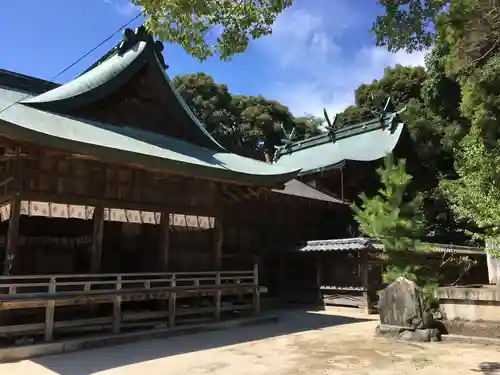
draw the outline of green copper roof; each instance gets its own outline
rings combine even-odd
[[[338,167],[346,161],[371,161],[379,159],[392,151],[398,142],[404,125],[399,122],[399,112],[385,114],[382,118],[377,118],[358,124],[342,128],[332,133],[317,136],[301,141],[292,143],[277,150],[274,165],[284,168],[296,168],[301,169],[300,175],[316,173]]]
[[[0,134],[12,138],[34,143],[44,147],[68,151],[74,153],[90,155],[104,161],[139,165],[176,174],[238,182],[242,184],[268,186],[279,185],[294,178],[298,172],[297,168],[288,169],[223,151],[218,152],[159,134],[121,126],[116,126],[57,114],[27,106],[17,102],[26,97],[26,93],[0,87],[0,109],[8,108],[0,112]]]
[[[162,53],[163,45],[155,41],[141,27],[134,32],[128,28],[124,33],[124,41],[114,48],[88,70],[75,79],[63,85],[37,96],[22,101],[22,104],[47,111],[63,114],[67,114],[75,109],[107,97],[118,90],[133,78],[136,73],[147,64],[152,66],[156,81],[164,84],[159,85],[170,123],[178,123],[182,125],[191,143],[218,151],[226,150],[208,133],[172,85],[165,71],[165,66]]]
[[[346,160],[368,161],[380,158],[393,149],[397,143],[403,127],[398,121],[397,113],[387,114],[380,118],[324,135],[291,144],[278,150],[276,160],[273,165],[230,153],[214,140],[198,120],[174,88],[166,74],[161,43],[156,42],[140,28],[135,32],[126,29],[124,40],[86,71],[72,81],[60,86],[33,78],[0,71],[0,135],[74,153],[90,155],[107,162],[141,165],[147,168],[185,175],[236,182],[247,185],[274,186],[285,183],[301,173],[311,173],[331,168]],[[89,120],[76,115],[74,110],[108,97],[125,85],[146,65],[153,76],[153,80],[160,83],[158,91],[153,91],[162,98],[161,105],[168,119],[165,125],[174,124],[180,125],[187,135],[181,134],[182,139],[125,126]]]
[[[41,146],[81,154],[91,155],[102,161],[139,165],[152,169],[183,175],[222,180],[244,184],[275,187],[286,182],[298,175],[298,168],[287,169],[230,153],[217,143],[205,129],[173,87],[164,70],[165,65],[161,51],[163,47],[140,28],[135,32],[126,29],[123,41],[85,72],[72,81],[60,86],[51,85],[31,77],[20,76],[10,72],[2,72],[0,84],[0,134],[12,138],[37,144]],[[123,125],[114,125],[71,115],[73,110],[105,98],[116,92],[136,75],[148,63],[154,81],[160,83],[157,95],[162,96],[162,105],[169,119],[165,126],[175,123],[186,130],[188,141]]]

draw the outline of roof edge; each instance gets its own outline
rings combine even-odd
[[[373,131],[388,128],[391,133],[395,130],[400,113],[406,109],[404,108],[400,110],[390,113],[386,113],[379,117],[375,117],[369,120],[341,128],[337,130],[298,141],[280,147],[276,152],[275,162],[283,155],[299,151],[309,148],[337,141]]]

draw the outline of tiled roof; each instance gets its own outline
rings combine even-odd
[[[326,240],[320,240],[308,241],[298,248],[298,251],[306,252],[319,251],[353,251],[363,250],[374,251],[382,249],[382,245],[379,241],[361,237],[355,238],[336,239]],[[484,249],[477,247],[463,246],[446,244],[424,243],[428,246],[435,252],[465,254],[476,254],[483,255],[485,254]]]

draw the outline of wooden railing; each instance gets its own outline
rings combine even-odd
[[[138,326],[140,320],[145,326],[153,324],[144,320],[157,319],[155,325],[164,319],[167,327],[173,327],[176,323],[176,317],[200,314],[213,314],[214,320],[220,320],[222,312],[237,309],[252,309],[257,314],[260,310],[260,301],[258,279],[257,265],[252,271],[242,271],[158,273],[91,274],[0,276],[0,314],[10,311],[24,309],[45,308],[45,323],[4,325],[0,323],[0,336],[42,332],[46,341],[51,341],[55,330],[100,325],[111,325],[113,333],[119,333],[123,325]],[[54,314],[56,307],[69,306],[107,304],[113,304],[113,312],[111,317],[96,317],[77,320],[55,321]],[[137,313],[127,313],[121,310],[123,302],[158,300],[169,301],[162,310]],[[213,305],[204,307],[190,308],[180,308],[177,302],[178,298],[209,297],[213,298]],[[222,296],[240,296],[252,294],[252,304],[222,304]]]

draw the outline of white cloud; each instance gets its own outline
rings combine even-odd
[[[117,2],[115,5],[118,12],[119,13],[124,16],[130,16],[139,12],[140,8],[137,6],[127,1],[125,2]]]
[[[134,5],[127,0],[101,0],[106,3],[114,6],[117,12],[123,16],[127,17],[137,13],[140,12],[140,7]]]
[[[274,98],[288,106],[295,115],[300,116],[306,113],[321,116],[324,108],[333,114],[341,111],[353,102],[355,89],[360,85],[382,77],[384,68],[398,64],[416,66],[424,64],[425,53],[421,52],[409,55],[403,52],[391,53],[372,44],[362,44],[358,50],[350,51],[353,37],[368,34],[369,25],[360,18],[359,6],[350,8],[345,1],[331,2],[327,3],[323,1],[321,5],[310,9],[293,7],[286,11],[278,18],[272,35],[255,44],[274,64],[281,66],[283,77],[271,83],[265,92],[266,96]],[[335,22],[331,22],[331,13],[335,14]],[[347,48],[341,48],[344,44]]]

